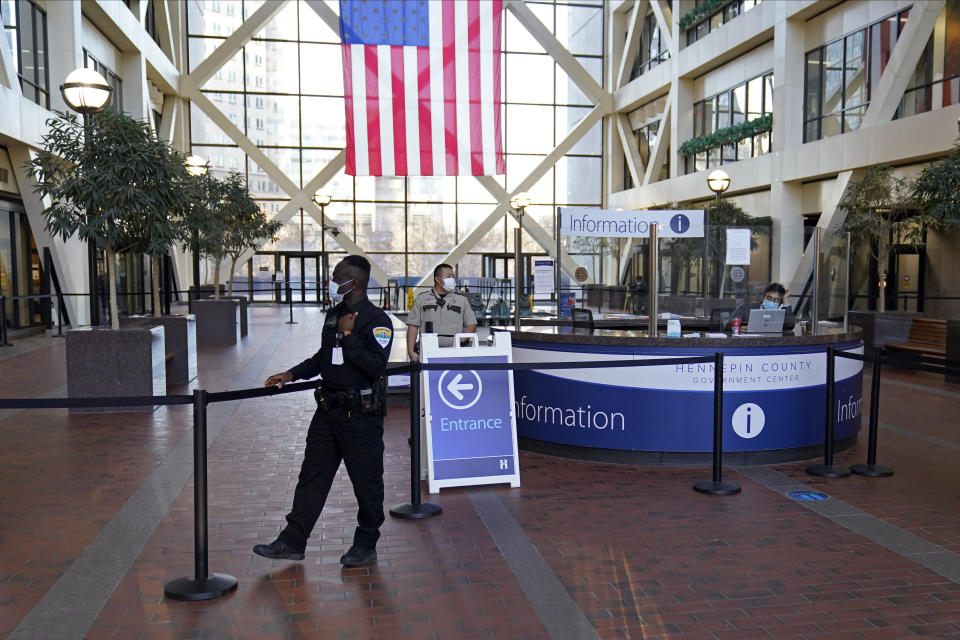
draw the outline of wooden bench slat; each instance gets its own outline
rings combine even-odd
[[[890,343],[886,345],[888,349],[924,354],[939,357],[946,357],[946,320],[926,318],[914,318],[906,342]]]

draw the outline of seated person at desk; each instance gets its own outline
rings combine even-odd
[[[419,352],[418,337],[421,327],[424,333],[438,333],[440,346],[452,346],[454,335],[458,333],[472,333],[476,331],[477,320],[469,301],[465,296],[455,293],[456,281],[453,268],[447,264],[439,264],[434,271],[434,287],[416,296],[407,318],[407,329],[406,342],[408,354],[411,361],[419,361]]]
[[[791,306],[787,302],[789,290],[779,283],[771,283],[764,289],[763,298],[759,306],[751,307],[745,303],[736,308],[731,314],[724,326],[724,331],[729,331],[731,327],[731,321],[735,318],[740,318],[741,330],[746,330],[751,308],[770,309],[786,309],[786,319],[784,323],[784,329],[791,329],[794,323]]]

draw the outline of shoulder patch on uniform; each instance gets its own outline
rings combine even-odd
[[[386,348],[390,342],[392,334],[392,330],[387,327],[378,326],[372,329],[372,333],[376,341],[382,348]]]

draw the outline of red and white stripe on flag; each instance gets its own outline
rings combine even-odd
[[[345,173],[357,176],[414,176],[493,175],[505,173],[502,142],[501,95],[502,0],[460,0],[429,3],[429,46],[342,44],[347,140]]]

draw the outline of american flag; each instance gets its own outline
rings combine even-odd
[[[346,115],[346,174],[353,175],[388,176],[492,175],[504,173],[501,119],[501,60],[502,0],[340,0],[340,16]]]

